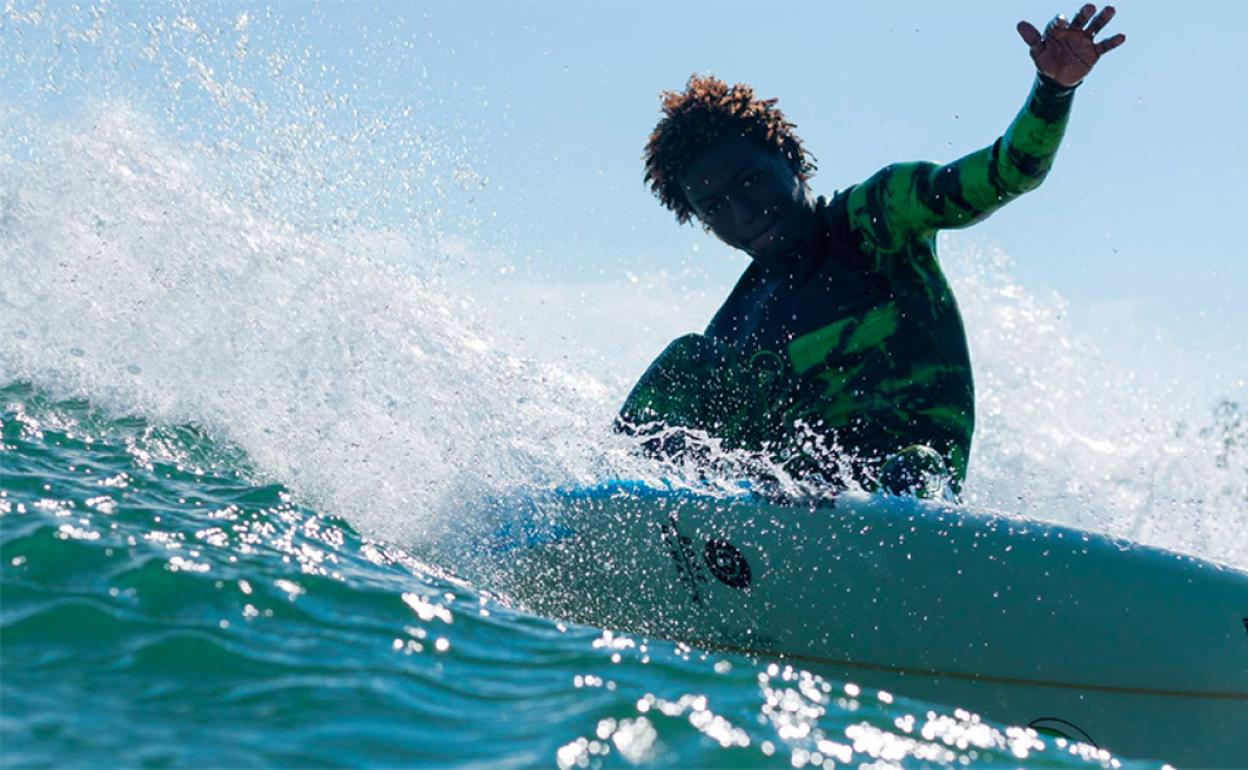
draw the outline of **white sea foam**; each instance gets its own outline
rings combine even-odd
[[[1248,416],[1241,412],[1246,383],[1229,361],[1204,359],[1153,341],[1155,332],[1145,320],[1128,316],[1111,325],[1078,325],[1079,313],[1058,297],[1038,297],[1012,280],[1003,254],[958,253],[950,266],[963,309],[976,369],[978,422],[968,497],[974,503],[1064,522],[1239,563],[1248,562],[1248,548],[1238,534],[1248,522]]]
[[[220,47],[228,60],[238,40],[228,29],[220,41],[174,27],[152,33],[164,42],[150,54],[169,80],[193,84],[212,99],[179,103],[176,110],[209,111],[193,131],[171,131],[168,122],[125,101],[86,101],[77,118],[8,112],[0,123],[9,132],[0,166],[0,381],[24,378],[122,412],[140,411],[159,421],[192,421],[244,449],[263,473],[374,536],[426,542],[445,526],[462,523],[474,500],[497,491],[641,473],[608,426],[631,382],[670,337],[701,328],[728,287],[679,272],[592,283],[502,273],[465,238],[442,237],[437,217],[459,216],[447,180],[477,178],[458,149],[369,114],[342,110],[327,123],[334,100],[305,87],[314,63],[268,59],[274,103],[244,79],[194,66]],[[966,496],[975,504],[1093,528],[1248,565],[1248,442],[1244,384],[1216,362],[1193,362],[1177,347],[1142,343],[1131,349],[1087,326],[1060,298],[1039,296],[1012,280],[1006,259],[944,243],[946,266],[964,311],[976,371],[979,419]],[[406,197],[412,226],[387,228],[378,209],[397,206],[391,188]],[[350,172],[374,152],[387,154],[390,171]],[[1215,417],[1216,399],[1232,398]]]
[[[3,279],[0,283],[0,362],[7,377],[29,378],[54,389],[78,392],[116,410],[138,410],[162,421],[195,421],[245,449],[261,470],[374,533],[413,536],[468,474],[489,486],[521,484],[551,474],[576,475],[564,466],[589,440],[588,426],[608,397],[600,382],[569,369],[498,352],[474,321],[471,299],[447,294],[435,281],[393,263],[396,258],[415,258],[401,237],[378,233],[326,241],[236,207],[206,186],[193,152],[161,141],[131,111],[111,105],[98,111],[87,126],[54,130],[40,161],[12,166],[4,175],[0,221]]]

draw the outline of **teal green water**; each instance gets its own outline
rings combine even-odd
[[[961,711],[819,678],[770,659],[753,660],[564,624],[510,608],[438,567],[418,563],[401,544],[365,540],[343,521],[299,505],[282,486],[255,481],[245,457],[191,427],[157,426],[136,418],[109,418],[84,401],[54,401],[26,384],[0,388],[3,446],[0,452],[0,682],[4,704],[0,736],[5,767],[471,767],[831,767],[835,766],[1070,767],[1117,763],[1083,748],[1081,756],[1030,733],[991,725]]]
[[[642,76],[634,49],[624,58],[564,58],[563,43],[536,57],[497,45],[567,39],[571,7],[552,6],[544,24],[517,26],[533,9],[392,4],[250,8],[238,3],[16,1],[0,17],[0,406],[0,767],[1119,767],[1133,764],[983,721],[948,704],[921,703],[789,667],[540,618],[454,576],[465,566],[430,531],[472,527],[473,498],[632,476],[635,457],[608,429],[630,385],[669,338],[705,324],[741,266],[670,235],[668,216],[648,222],[631,214],[630,194],[659,216],[640,186],[626,187],[610,174],[611,158],[634,160],[654,115],[653,94],[687,75],[687,66],[652,61],[642,104],[631,102],[612,73]],[[1223,361],[1192,370],[1186,336],[1160,359],[1106,356],[1095,325],[1014,279],[1004,258],[945,250],[972,338],[980,421],[968,503],[1044,517],[1244,566],[1248,478],[1242,375]],[[610,103],[642,116],[623,146],[580,117],[555,131],[546,112],[554,105],[590,120]],[[554,185],[585,205],[572,210],[543,193]],[[593,147],[589,155],[568,150],[566,128]],[[747,47],[741,77],[764,77]],[[937,149],[949,139],[935,122],[927,133]],[[649,36],[635,50],[657,54]]]

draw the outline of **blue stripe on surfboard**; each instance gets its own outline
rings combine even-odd
[[[549,545],[570,538],[576,534],[572,528],[549,519],[543,511],[580,502],[605,502],[621,498],[644,501],[728,502],[737,505],[756,503],[769,506],[807,508],[802,500],[783,505],[752,490],[747,482],[742,482],[738,492],[720,488],[701,490],[684,486],[661,486],[651,482],[626,479],[613,479],[589,486],[565,487],[523,499],[510,522],[503,523],[487,547],[490,552],[505,554],[518,549]],[[1151,554],[1164,559],[1174,559],[1218,571],[1243,572],[1233,567],[1193,556],[1064,525],[1032,519],[1018,518],[997,512],[970,509],[910,498],[884,496],[890,510],[885,515],[892,514],[940,520],[949,517],[962,522],[989,520],[1005,529],[997,530],[999,536],[1008,537],[1029,531],[1045,537],[1110,545],[1117,550]],[[847,492],[840,498],[851,505],[873,499],[878,496]],[[836,502],[829,498],[810,502],[812,506],[832,511]],[[549,523],[537,523],[536,518],[546,519]],[[955,526],[962,526],[958,521],[950,521]]]
[[[753,492],[750,483],[743,481],[738,483],[736,490],[718,489],[702,491],[686,487],[676,487],[665,484],[661,486],[644,481],[621,479],[612,479],[595,485],[559,488],[554,491],[556,496],[567,499],[607,499],[619,497],[628,497],[634,499],[677,498],[700,499],[721,499],[746,500],[759,497]]]

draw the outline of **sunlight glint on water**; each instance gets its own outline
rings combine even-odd
[[[1095,766],[1118,761],[970,715],[777,665],[561,624],[522,613],[456,578],[455,556],[483,498],[500,492],[645,474],[608,428],[629,383],[667,338],[702,326],[724,289],[674,271],[589,285],[500,274],[489,265],[447,271],[448,260],[470,248],[475,212],[463,193],[484,180],[454,122],[356,95],[310,53],[267,44],[266,17],[231,14],[224,25],[187,13],[25,6],[4,9],[0,78],[11,95],[0,118],[0,370],[4,744],[15,764],[215,764],[445,765],[454,762],[526,765],[826,766],[868,762],[1050,766]],[[1066,319],[1065,305],[1016,285],[1003,258],[945,250],[971,335],[981,412],[967,496],[977,504],[1078,524],[1239,564],[1248,563],[1240,533],[1248,522],[1245,422],[1233,399],[1219,409],[1198,383],[1146,386]],[[447,114],[432,85],[412,83],[430,113]],[[157,85],[131,89],[125,72]]]

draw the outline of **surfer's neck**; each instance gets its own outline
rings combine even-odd
[[[753,263],[757,268],[759,279],[770,281],[797,276],[807,272],[817,263],[822,242],[821,233],[816,216],[810,219],[810,227],[792,247],[779,255],[753,256]]]

